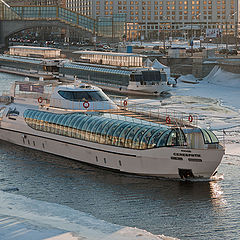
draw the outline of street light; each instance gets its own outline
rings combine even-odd
[[[193,35],[192,20],[194,16],[195,19],[201,15],[201,13],[200,13],[196,15],[192,15],[191,18],[191,42],[190,40],[191,48],[191,56],[193,56]]]
[[[163,43],[164,53],[166,48],[166,44],[165,41],[166,43],[165,29],[165,24],[164,20],[167,20],[166,16],[164,16],[162,17],[163,23],[162,21],[163,29]],[[160,29],[160,25],[159,23],[159,27]]]
[[[228,42],[228,18],[233,16],[238,12],[236,11],[233,13],[228,15],[226,19],[226,56],[227,56]]]

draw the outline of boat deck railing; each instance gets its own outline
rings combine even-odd
[[[156,123],[170,126],[175,127],[197,127],[199,122],[198,115],[193,113],[188,113],[175,110],[171,109],[167,107],[156,104],[137,103],[136,101],[128,100],[120,100],[116,103],[119,107],[118,111],[121,115],[122,114],[145,120]]]
[[[27,98],[32,99],[31,103],[34,102],[43,108],[52,108],[63,109],[66,111],[99,112],[107,113],[115,115],[121,115],[129,118],[130,119],[137,119],[154,123],[163,125],[167,125],[171,127],[198,127],[199,119],[197,114],[178,111],[159,104],[149,103],[140,103],[134,100],[130,100],[123,97],[117,97],[110,96],[114,102],[117,106],[117,108],[109,109],[111,104],[107,101],[99,102],[81,102],[83,101],[75,102],[70,102],[66,103],[66,100],[56,99],[50,98],[50,94],[30,93],[23,94],[19,94],[14,97],[16,101],[22,98]]]

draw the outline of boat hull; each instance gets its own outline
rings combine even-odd
[[[127,88],[128,90],[137,91],[143,92],[151,94],[160,94],[166,92],[168,92],[170,90],[170,86],[167,85],[166,82],[160,82],[159,84],[151,85],[141,85],[137,82],[129,82],[129,84]]]
[[[105,145],[53,134],[40,132],[29,128],[27,131],[1,126],[0,131],[0,139],[22,146],[65,157],[97,166],[119,171],[124,173],[128,173],[154,177],[173,178],[183,178],[180,173],[181,170],[191,171],[194,177],[201,178],[210,178],[217,168],[221,161],[224,151],[221,149],[210,149],[206,150],[179,148],[181,147],[166,147],[143,150],[137,150]]]

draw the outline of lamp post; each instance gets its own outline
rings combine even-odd
[[[163,41],[164,46],[163,44],[164,50],[164,54],[165,52],[166,47],[165,44],[166,46],[165,41],[166,41],[165,32],[165,24],[164,22],[163,31],[163,36],[164,40],[163,38],[164,42]]]
[[[195,19],[201,15],[201,13],[196,15],[191,16],[191,39],[190,43],[191,47],[191,56],[193,56],[193,33],[192,20],[194,16]]]
[[[238,49],[238,13],[236,10],[235,24],[235,47],[237,51]]]
[[[233,13],[228,15],[226,19],[226,58],[228,54],[228,52],[227,54],[228,44],[228,18],[233,16],[238,12],[236,11]]]
[[[163,48],[165,53],[166,46],[165,41],[166,41],[165,30],[165,24],[164,20],[166,20],[166,17],[164,16],[162,17],[163,23],[162,21],[163,29]],[[160,25],[159,23],[159,27],[160,29]]]

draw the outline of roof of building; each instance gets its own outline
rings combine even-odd
[[[48,47],[43,47],[29,46],[25,46],[19,45],[17,46],[11,46],[8,48],[12,48],[25,49],[40,50],[56,51],[61,49],[52,48]]]
[[[131,71],[129,71],[118,69],[106,68],[94,66],[88,66],[82,65],[75,63],[64,63],[64,67],[68,68],[79,69],[87,71],[101,72],[106,73],[110,73],[124,75],[130,75],[131,73]]]
[[[109,52],[93,51],[74,51],[76,52],[72,52],[76,54],[89,55],[99,55],[114,56],[129,57],[147,57],[147,56],[139,54],[129,53],[125,53],[113,52]]]
[[[23,62],[37,64],[41,64],[42,62],[42,60],[40,59],[29,58],[16,56],[4,55],[0,55],[0,59],[4,60],[13,61]]]

